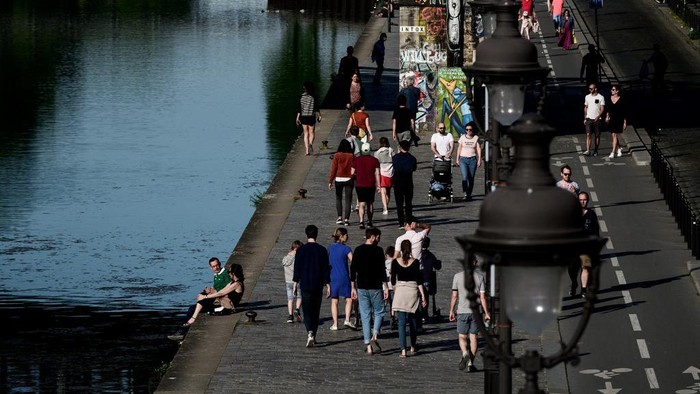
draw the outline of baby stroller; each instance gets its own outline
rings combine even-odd
[[[432,176],[429,189],[428,198],[428,202],[432,203],[433,199],[440,200],[448,200],[453,203],[452,174],[451,161],[433,160]]]

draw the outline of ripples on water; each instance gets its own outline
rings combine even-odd
[[[355,42],[365,24],[365,15],[285,11],[264,13],[265,1],[68,1],[42,4],[20,0],[0,5],[0,118],[6,120],[0,127],[0,323],[12,334],[0,339],[0,391],[148,391],[147,376],[175,350],[162,339],[174,327],[173,311],[183,309],[211,278],[206,263],[212,254],[226,260],[253,212],[251,198],[264,191],[298,134],[293,122],[302,80],[315,80],[323,93],[346,46]]]

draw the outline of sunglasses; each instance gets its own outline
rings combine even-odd
[[[563,176],[569,176],[572,174],[570,173],[562,173]]]

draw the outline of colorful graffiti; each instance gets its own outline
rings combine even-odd
[[[450,68],[444,67],[439,69],[438,75],[439,87],[437,94],[437,103],[436,107],[437,121],[445,124],[447,131],[451,133],[456,138],[465,133],[465,125],[473,120],[472,114],[467,100],[468,94],[468,88],[466,84],[466,76],[461,68],[453,67]]]

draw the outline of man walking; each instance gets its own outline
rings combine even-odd
[[[584,105],[584,123],[586,134],[586,150],[583,155],[591,155],[591,133],[595,133],[595,147],[593,151],[593,156],[597,156],[600,142],[600,126],[602,114],[604,113],[605,101],[604,96],[598,93],[597,86],[595,83],[591,83],[588,88],[589,94],[585,96]]]
[[[381,77],[384,69],[385,47],[384,43],[387,39],[387,33],[381,33],[379,39],[375,43],[371,55],[371,60],[377,64],[377,66],[373,81],[373,85],[381,85]]]
[[[412,216],[413,182],[413,174],[417,169],[417,161],[415,157],[409,153],[410,147],[410,142],[406,140],[399,141],[399,152],[391,158],[394,170],[394,175],[393,179],[394,185],[398,220],[400,229],[404,227],[406,217]]]
[[[361,155],[353,160],[353,166],[355,177],[355,186],[359,205],[358,209],[360,229],[365,229],[365,220],[364,222],[365,208],[367,215],[367,227],[373,227],[373,220],[375,193],[380,192],[380,173],[379,169],[380,165],[378,159],[370,154],[369,144],[363,144]]]
[[[560,172],[561,179],[556,184],[556,186],[563,189],[571,192],[576,195],[578,195],[580,191],[580,188],[577,182],[573,181],[572,176],[572,168],[566,164],[561,167]]]
[[[352,298],[358,300],[362,323],[363,335],[366,352],[371,355],[382,350],[377,341],[385,312],[385,302],[388,298],[388,287],[384,261],[384,251],[378,246],[381,236],[381,231],[376,228],[368,228],[365,232],[366,239],[364,244],[357,247],[354,251],[350,269],[352,290]],[[372,331],[370,329],[371,313],[374,320]]]
[[[412,216],[407,216],[405,220],[404,230],[407,232],[397,238],[395,244],[395,250],[394,259],[399,259],[401,252],[401,243],[405,240],[410,240],[412,249],[411,254],[414,259],[421,260],[422,256],[422,249],[423,241],[429,234],[431,230],[431,226],[429,224],[425,223],[418,224],[417,219]]]
[[[397,104],[398,106],[394,111],[392,115],[392,136],[395,141],[411,141],[414,132],[415,122],[415,118],[413,112],[406,106],[407,98],[403,95],[399,95],[397,99]]]
[[[467,297],[467,290],[465,284],[465,270],[454,275],[452,286],[449,321],[457,322],[458,341],[462,356],[458,366],[459,370],[463,370],[467,368],[469,372],[473,372],[477,370],[473,363],[476,356],[478,347],[477,338],[478,328],[473,317],[473,312],[480,313],[480,311],[471,311]],[[474,291],[479,293],[480,302],[484,312],[484,321],[490,321],[490,316],[486,296],[485,280],[482,272],[475,269],[474,274],[475,287]],[[470,264],[476,267],[477,261],[474,256]],[[455,306],[457,306],[456,311],[455,315]]]
[[[316,243],[318,228],[314,225],[308,225],[305,230],[308,242],[298,248],[296,254],[293,281],[293,293],[295,297],[301,289],[302,308],[304,324],[308,334],[306,348],[313,347],[316,343],[315,339],[319,323],[319,318],[324,286],[327,286],[326,297],[330,298],[330,265],[329,256],[326,248]]]
[[[451,134],[447,134],[446,129],[444,123],[439,123],[438,125],[437,132],[432,135],[431,140],[431,149],[434,156],[434,160],[447,161],[451,161],[451,156],[453,151],[454,143],[454,139]]]

